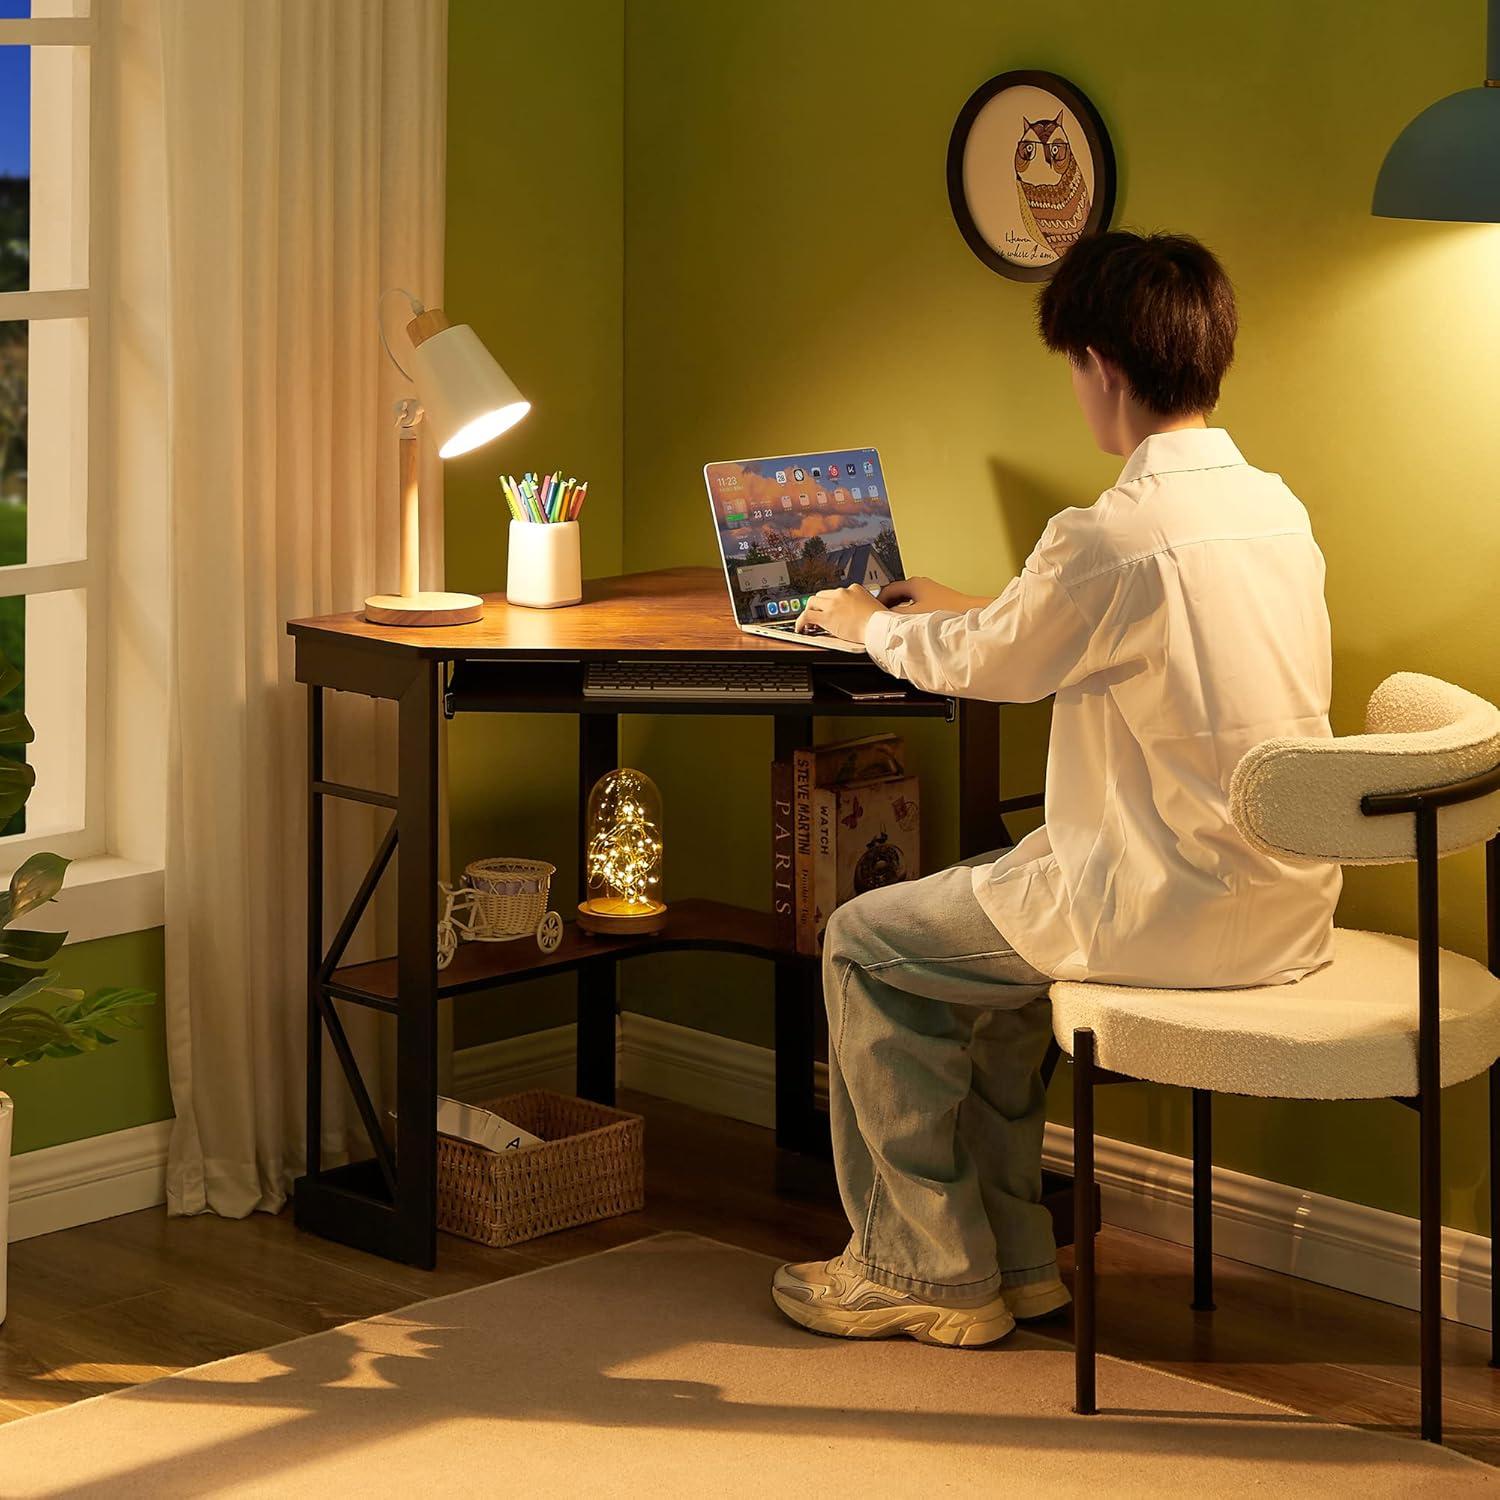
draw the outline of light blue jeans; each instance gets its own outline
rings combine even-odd
[[[866,893],[836,910],[825,932],[823,971],[830,1039],[829,1092],[833,1148],[842,1200],[853,1231],[847,1253],[870,1280],[941,1304],[992,1297],[999,1287],[1052,1279],[1058,1274],[1050,1216],[1040,1201],[1045,1092],[1039,1069],[1052,1033],[1047,978],[1015,953],[975,900],[968,863],[926,878]],[[992,863],[999,851],[970,862]]]

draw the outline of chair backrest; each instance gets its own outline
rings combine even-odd
[[[1388,677],[1368,700],[1365,733],[1328,739],[1284,738],[1267,741],[1246,752],[1230,780],[1230,809],[1237,828],[1251,844],[1272,854],[1359,864],[1406,862],[1416,858],[1414,821],[1411,817],[1369,816],[1361,805],[1366,796],[1450,787],[1500,768],[1500,708],[1463,689],[1423,674],[1401,673]],[[1488,840],[1500,830],[1500,789],[1439,809],[1438,852],[1446,853]]]

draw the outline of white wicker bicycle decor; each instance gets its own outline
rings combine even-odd
[[[547,862],[505,858],[486,858],[469,863],[459,888],[440,883],[444,904],[438,930],[438,969],[445,969],[452,961],[460,941],[507,942],[534,935],[541,952],[551,953],[559,947],[564,931],[561,915],[548,909],[550,882],[556,868]]]

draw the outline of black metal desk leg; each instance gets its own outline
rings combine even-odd
[[[616,1030],[618,1003],[616,962],[608,957],[587,963],[578,970],[576,996],[577,1013],[576,1086],[579,1096],[605,1104],[616,1102]],[[588,797],[597,779],[619,764],[618,716],[613,714],[580,714],[579,719],[579,847],[578,900],[586,900],[588,879],[586,863]]]
[[[816,1010],[818,1005],[816,966],[811,959],[779,959],[774,966],[775,1133],[778,1148],[812,1153],[818,1143],[815,1079]]]
[[[397,1090],[397,1236],[400,1259],[430,1269],[436,1261],[436,1187],[437,1001],[436,939],[438,888],[438,763],[439,671],[434,663],[422,662],[399,698],[398,739],[399,756],[397,821],[399,845],[397,934],[398,938]]]
[[[958,710],[960,792],[959,797],[959,838],[960,858],[967,858],[1011,845],[1012,841],[1000,811],[1000,710],[997,704],[961,699]]]
[[[314,789],[323,776],[323,733],[324,705],[323,688],[311,685],[308,690],[307,926],[307,1017],[306,1021],[305,1172],[315,1178],[321,1171],[322,1099],[323,1076],[322,1055],[323,1028],[320,1003],[320,968],[323,960],[324,848],[324,823],[322,799]]]

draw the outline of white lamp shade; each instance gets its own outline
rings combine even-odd
[[[441,458],[455,457],[494,439],[526,415],[531,406],[468,325],[452,325],[418,342],[412,353],[414,382]]]

